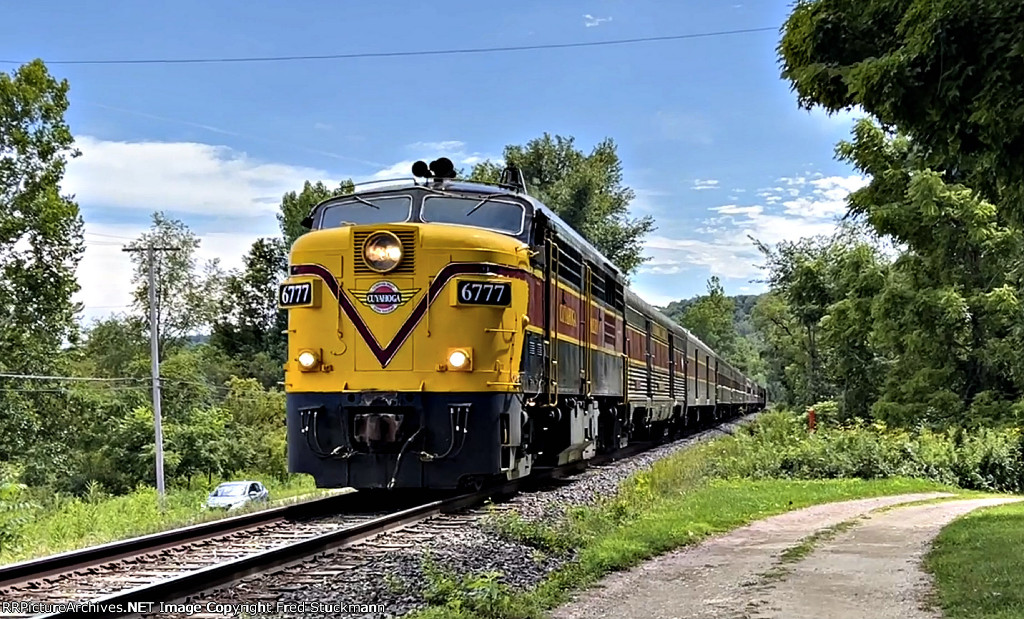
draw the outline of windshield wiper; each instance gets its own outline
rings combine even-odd
[[[380,211],[380,207],[356,195],[352,195],[351,198],[357,201],[372,207]]]
[[[489,196],[479,202],[471,209],[466,214],[467,218],[469,216],[484,204],[489,201],[497,198],[501,196],[493,195],[495,196]]]

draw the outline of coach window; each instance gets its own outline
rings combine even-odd
[[[352,199],[347,199],[337,203],[328,205],[323,209],[320,219],[320,229],[339,227],[350,225],[406,222],[411,214],[412,197],[406,196],[387,196]]]
[[[525,209],[520,203],[499,200],[492,198],[461,198],[442,196],[429,196],[424,199],[421,211],[421,219],[426,223],[444,223],[478,227],[515,235],[522,233],[525,217]]]

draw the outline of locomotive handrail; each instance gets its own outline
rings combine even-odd
[[[557,406],[559,391],[558,368],[558,356],[559,345],[558,341],[559,323],[558,311],[555,310],[554,315],[549,317],[549,373],[548,406]],[[550,280],[548,284],[548,290],[554,289],[556,307],[561,307],[558,298],[559,269],[560,265],[560,248],[553,237],[549,237],[550,265]],[[547,309],[549,316],[553,311],[549,302]]]
[[[583,326],[586,336],[584,339],[585,344],[584,349],[584,394],[587,399],[592,395],[592,377],[593,369],[592,365],[593,357],[592,345],[594,344],[591,323],[593,319],[592,298],[593,300],[592,277],[593,271],[589,264],[584,264],[584,303],[586,306],[586,312],[581,312],[585,317],[585,323]]]

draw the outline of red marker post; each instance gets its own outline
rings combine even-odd
[[[816,416],[815,412],[813,408],[808,408],[808,414],[809,432],[814,432],[816,427]]]

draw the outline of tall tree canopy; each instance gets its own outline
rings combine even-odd
[[[153,256],[156,287],[156,311],[162,352],[167,343],[184,339],[209,327],[218,315],[224,276],[217,260],[208,261],[200,273],[196,255],[200,242],[195,233],[182,221],[170,218],[160,212],[152,214],[153,222],[149,231],[140,235],[139,240],[129,244],[129,248],[140,250],[129,253],[134,266],[133,280],[135,305],[147,322],[150,314],[149,287],[149,257],[146,248],[151,247],[175,248],[174,251],[155,251]]]
[[[0,369],[47,368],[61,344],[75,331],[73,295],[79,289],[75,272],[84,250],[82,239],[83,225],[77,204],[70,198],[60,194],[59,185],[63,177],[67,160],[80,154],[73,147],[73,138],[64,118],[68,105],[68,82],[51,77],[42,61],[37,60],[20,67],[11,75],[0,73]]]
[[[1024,345],[1022,313],[1024,190],[1020,180],[1024,167],[1019,148],[1024,142],[1024,62],[1024,5],[1014,0],[805,0],[798,2],[786,24],[780,47],[784,76],[790,80],[802,106],[834,111],[858,105],[875,119],[859,121],[850,142],[839,144],[838,155],[870,178],[870,184],[850,196],[850,211],[903,250],[886,274],[871,305],[871,341],[886,365],[885,383],[871,411],[881,417],[908,422],[946,423],[966,418],[1014,417],[1014,403],[1024,395],[1024,366],[1015,351]]]
[[[547,205],[579,233],[586,238],[625,273],[631,274],[646,260],[642,254],[644,237],[655,229],[653,217],[630,218],[628,208],[635,195],[630,188],[622,186],[622,166],[612,139],[603,140],[587,155],[575,147],[574,138],[545,134],[541,137],[530,141],[525,145],[507,145],[503,156],[506,163],[519,167],[523,173],[530,192]],[[474,166],[470,179],[496,183],[501,170],[494,162],[486,161]]]
[[[277,307],[277,286],[286,275],[287,255],[282,238],[262,238],[255,241],[244,260],[244,268],[239,272],[233,272],[227,277],[220,316],[214,324],[211,342],[242,363],[245,376],[258,378],[269,388],[284,377],[281,365],[285,362],[287,341],[284,332],[287,328],[287,314]]]
[[[77,337],[73,294],[79,289],[75,272],[83,251],[83,225],[77,204],[69,197],[61,195],[59,185],[63,177],[67,160],[78,155],[64,115],[68,107],[68,82],[53,79],[42,62],[37,60],[17,68],[12,74],[0,73],[0,372],[43,374],[60,370],[62,344]],[[45,451],[36,438],[46,436],[63,441],[67,427],[51,394],[38,390],[38,383],[0,379],[0,462],[33,450]],[[62,457],[57,448],[45,456],[54,465]]]
[[[805,238],[795,242],[784,242],[773,248],[758,244],[766,259],[767,282],[773,292],[762,300],[755,312],[755,320],[763,336],[775,383],[785,388],[780,395],[792,404],[812,404],[825,398],[838,397],[847,416],[867,416],[870,405],[877,399],[881,377],[881,352],[872,341],[878,321],[873,313],[877,296],[885,286],[889,266],[870,233],[857,226],[845,225],[832,237]]]
[[[735,308],[733,300],[725,295],[718,276],[712,276],[707,283],[708,294],[700,297],[687,308],[678,322],[689,330],[714,350],[722,352],[734,350],[737,336],[734,324],[734,312]]]
[[[981,193],[987,200],[1009,207],[1018,221],[1024,218],[1024,187],[1018,180],[1024,176],[1024,159],[1018,155],[1024,148],[1024,47],[1024,4],[1015,0],[799,0],[786,23],[780,47],[784,77],[790,80],[804,108],[819,106],[831,112],[859,105],[883,124],[907,136],[913,145],[912,154],[919,167],[939,170],[947,181],[962,183]]]

